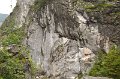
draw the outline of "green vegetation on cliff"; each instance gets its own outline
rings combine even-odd
[[[24,57],[23,53],[26,53],[22,51],[24,50],[22,49],[20,49],[18,53],[15,55],[15,51],[14,53],[9,51],[5,48],[4,48],[0,50],[0,77],[3,79],[24,79],[25,77],[25,67],[24,67],[26,63],[30,63],[29,60]]]
[[[98,59],[91,70],[89,74],[89,75],[94,76],[101,76],[110,77],[116,79],[120,79],[120,48],[119,47],[115,47],[115,46],[111,48],[108,54],[104,54],[103,52],[103,54],[100,52],[99,51],[100,55],[98,57]]]
[[[96,22],[102,24],[99,27],[99,33],[100,31],[101,35],[106,36],[110,38],[110,42],[111,41],[118,45],[120,44],[120,32],[119,28],[120,24],[120,1],[118,0],[82,0],[86,5],[87,6],[83,5],[85,6],[84,8],[87,13],[91,19],[92,16],[93,18],[94,16],[94,19],[98,21]],[[99,52],[100,56],[99,54],[98,59],[93,67],[90,72],[90,75],[93,76],[100,76],[111,77],[115,79],[120,79],[120,47],[113,47],[113,49],[112,47],[107,55],[102,52]],[[87,5],[88,3],[91,5]],[[92,23],[92,20],[91,21]]]
[[[120,21],[119,23],[120,19],[120,8],[119,4],[120,6],[120,1],[118,0],[77,0],[78,6],[81,7],[86,11],[90,18],[93,17],[95,18],[93,19],[96,19],[98,23],[105,24],[116,25],[116,26],[120,25]]]
[[[29,74],[29,76],[32,76],[33,74],[34,67],[30,57],[29,55],[29,51],[23,44],[22,46],[22,41],[23,41],[26,35],[25,28],[27,26],[23,25],[22,27],[15,26],[17,25],[16,19],[16,15],[17,15],[14,11],[5,21],[2,25],[0,29],[0,79],[24,79],[26,78],[26,74]],[[15,10],[18,10],[18,5],[16,9],[15,7]]]

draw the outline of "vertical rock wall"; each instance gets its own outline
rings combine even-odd
[[[34,2],[36,0],[18,0],[16,7],[14,11],[12,16],[15,16],[15,26],[17,27],[21,27],[25,25],[27,26],[26,30],[27,34],[27,36],[24,41],[24,44],[29,48],[32,60],[36,63],[37,67],[42,69],[49,78],[54,79],[73,79],[77,77],[80,72],[81,74],[81,71],[85,75],[92,65],[94,61],[95,54],[96,54],[98,49],[104,49],[107,51],[109,48],[109,39],[107,40],[99,33],[98,24],[89,22],[89,18],[85,12],[86,11],[81,10],[81,7],[77,8],[72,4],[74,0],[61,0],[47,1],[46,5],[42,7],[35,12],[31,12],[33,11],[31,6],[35,7]],[[39,78],[44,74],[40,74],[35,78]]]
[[[94,60],[95,54],[96,52],[100,47],[101,40],[105,39],[101,37],[99,32],[98,31],[98,25],[95,23],[89,23],[88,25],[89,18],[84,11],[79,10],[81,9],[74,10],[71,4],[71,0],[58,0],[60,1],[54,0],[56,1],[52,1],[48,4],[37,11],[33,16],[34,20],[31,23],[28,30],[28,36],[27,43],[30,49],[31,54],[31,58],[32,56],[34,62],[36,62],[37,66],[42,68],[50,78],[61,79],[72,79],[76,77],[81,72],[85,74],[88,71],[92,64]]]

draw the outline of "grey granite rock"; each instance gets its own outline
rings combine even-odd
[[[99,32],[98,31],[98,25],[94,23],[92,23],[88,25],[87,23],[88,19],[85,18],[82,13],[80,13],[76,10],[71,10],[71,0],[70,1],[70,2],[66,0],[61,0],[57,1],[57,0],[48,4],[42,8],[34,15],[33,16],[35,19],[30,25],[28,29],[28,33],[27,44],[29,47],[31,52],[31,56],[33,60],[37,65],[38,67],[42,67],[44,71],[45,71],[47,76],[51,77],[51,76],[55,78],[56,79],[71,79],[76,78],[80,71],[82,71],[83,74],[87,73],[90,68],[92,65],[93,64],[96,51],[100,48],[100,40],[101,42],[104,38],[101,37]],[[106,40],[105,43],[107,42]],[[105,44],[104,45],[106,48]]]
[[[27,34],[27,38],[23,41],[23,45],[24,44],[29,48],[31,57],[32,59],[35,63],[38,68],[43,68],[41,69],[45,72],[44,76],[45,75],[51,79],[73,79],[77,77],[80,72],[81,72],[86,75],[94,62],[94,58],[96,55],[98,49],[105,49],[107,52],[109,49],[109,39],[107,39],[99,33],[98,24],[96,23],[89,23],[89,18],[85,12],[79,8],[74,8],[76,7],[72,5],[72,0],[58,0],[52,1],[48,3],[44,6],[40,8],[37,12],[32,12],[30,6],[34,4],[34,0],[18,0],[16,8],[18,7],[18,11],[14,10],[15,13],[17,18],[16,23],[16,27],[20,27],[24,25],[24,23],[27,27],[26,30]],[[35,78],[41,78],[41,74],[40,77],[38,76]],[[90,76],[89,79],[91,78],[92,79]],[[32,22],[31,20],[32,17]]]

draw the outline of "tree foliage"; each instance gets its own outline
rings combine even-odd
[[[25,64],[28,63],[30,64],[29,60],[25,58],[26,57],[22,55],[24,54],[22,53],[25,53],[25,49],[24,52],[23,51],[23,47],[22,50],[20,50],[18,54],[14,55],[13,53],[8,51],[6,48],[2,48],[0,51],[0,77],[4,79],[25,79]]]
[[[107,55],[103,54],[102,55],[102,56],[99,55],[98,59],[99,58],[94,65],[90,72],[90,75],[95,76],[100,76],[111,77],[115,79],[120,79],[120,48],[118,47],[112,47]]]

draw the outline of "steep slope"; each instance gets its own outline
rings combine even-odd
[[[73,79],[77,77],[82,74],[84,76],[86,75],[91,67],[95,60],[93,59],[95,58],[98,51],[98,50],[102,50],[108,52],[112,39],[112,38],[109,34],[109,33],[114,35],[114,31],[109,31],[109,27],[108,29],[107,26],[108,24],[103,25],[102,23],[107,22],[109,21],[105,19],[96,19],[97,14],[101,13],[97,11],[98,13],[94,12],[93,7],[91,11],[91,6],[87,6],[87,8],[83,5],[89,5],[87,4],[93,5],[95,4],[94,0],[93,1],[93,3],[86,0],[81,1],[83,0],[31,0],[23,0],[25,1],[18,0],[17,4],[13,12],[6,20],[2,26],[1,28],[2,30],[1,34],[4,39],[4,36],[5,32],[7,26],[10,27],[10,30],[18,29],[18,31],[21,27],[23,31],[24,28],[25,35],[24,37],[16,38],[19,40],[16,42],[9,43],[10,44],[20,44],[18,43],[22,41],[22,45],[23,44],[29,49],[31,58],[33,62],[34,61],[36,65],[39,70],[36,73],[35,78],[42,79],[42,77],[48,76],[46,77],[49,79]],[[115,44],[119,42],[116,36],[115,38],[118,42],[115,41]],[[115,29],[114,30],[118,32],[119,34],[119,29]],[[111,24],[110,26],[112,26],[110,28],[116,26]],[[5,42],[1,44],[8,44],[8,42],[8,40],[7,43]],[[21,36],[21,31],[18,36]],[[117,24],[117,27],[119,28],[119,24]],[[102,30],[100,29],[105,29],[106,31]],[[105,17],[100,16],[103,18]],[[116,21],[119,21],[119,17],[118,20]]]

